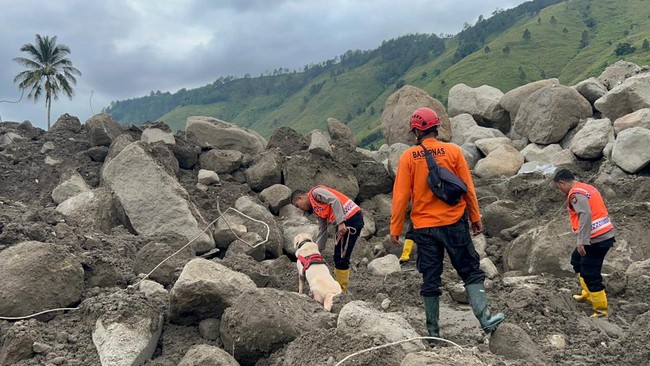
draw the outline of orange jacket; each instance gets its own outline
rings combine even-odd
[[[432,152],[438,165],[446,168],[458,176],[467,186],[467,193],[458,205],[450,206],[439,199],[433,194],[427,183],[428,168],[422,147],[418,145],[407,149],[400,158],[393,189],[392,212],[390,235],[401,235],[409,202],[412,202],[411,220],[415,229],[445,226],[458,222],[468,207],[470,222],[476,222],[480,221],[479,207],[470,170],[460,148],[454,144],[441,142],[433,138],[426,138],[423,142],[424,146]]]
[[[331,193],[340,201],[345,219],[346,220],[350,218],[355,214],[360,211],[360,207],[353,201],[341,192],[326,186],[320,185],[311,189],[308,194],[312,207],[313,211],[317,216],[326,220],[330,223],[336,223],[334,211],[330,205],[326,203],[320,202],[314,198],[313,191],[317,188],[323,188]]]
[[[577,193],[586,196],[588,200],[591,213],[591,232],[590,239],[606,233],[613,229],[613,225],[608,216],[608,212],[602,197],[597,189],[590,185],[581,182],[577,182],[570,191],[567,198],[567,208],[569,213],[572,229],[576,233],[580,228],[578,213],[572,208],[571,202],[573,195]]]

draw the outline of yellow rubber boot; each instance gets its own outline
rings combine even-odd
[[[350,271],[349,269],[345,270],[335,269],[335,278],[336,280],[340,285],[343,292],[347,292],[348,286],[349,285]]]
[[[592,305],[594,312],[591,316],[592,318],[607,317],[608,315],[608,303],[606,294],[604,290],[599,291],[590,293]]]
[[[579,302],[588,301],[588,303],[591,299],[590,298],[590,293],[583,278],[579,275],[579,281],[582,289],[580,295],[573,295],[574,300],[578,301]]]
[[[410,239],[406,239],[403,248],[402,253],[399,259],[399,262],[402,263],[408,262],[410,260],[410,256],[413,247],[414,241]]]

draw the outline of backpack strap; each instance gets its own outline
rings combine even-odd
[[[440,184],[439,166],[438,165],[435,159],[435,158],[427,148],[421,143],[419,145],[422,147],[425,157],[429,171],[435,173],[433,174],[428,174],[431,178],[435,179],[434,185],[436,185]]]

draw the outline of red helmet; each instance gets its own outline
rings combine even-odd
[[[435,126],[440,126],[441,123],[435,111],[429,108],[423,107],[413,112],[411,116],[410,123],[410,130],[417,129],[422,131],[427,130]]]

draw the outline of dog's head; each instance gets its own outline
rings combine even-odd
[[[295,236],[293,241],[294,247],[294,249],[298,250],[299,246],[306,242],[313,242],[311,235],[310,235],[306,233],[300,233]]]

